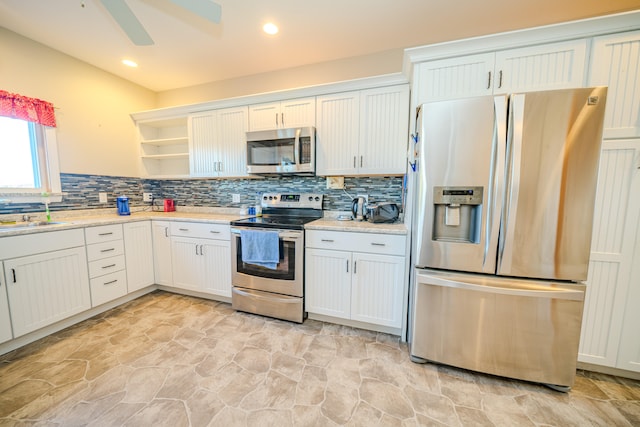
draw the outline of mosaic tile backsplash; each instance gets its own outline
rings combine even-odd
[[[393,202],[400,206],[402,201],[403,177],[345,177],[345,190],[326,189],[326,179],[321,177],[280,176],[257,179],[206,179],[160,180],[92,175],[61,174],[62,190],[65,194],[61,203],[50,203],[50,211],[85,209],[95,209],[115,206],[115,197],[122,195],[128,196],[132,207],[145,205],[142,200],[142,192],[151,192],[156,199],[173,198],[178,206],[219,207],[241,207],[255,204],[258,193],[269,192],[311,192],[324,194],[323,209],[344,211],[349,210],[351,205],[351,198],[359,194],[368,194],[370,203]],[[43,212],[45,206],[39,204],[0,204],[0,214]],[[107,192],[109,201],[106,205],[99,202],[98,192]],[[240,203],[232,203],[232,194],[240,194]]]

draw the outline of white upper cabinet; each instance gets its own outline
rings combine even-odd
[[[246,133],[248,125],[248,107],[233,107],[193,115],[189,117],[190,141],[190,170],[191,176],[206,177],[233,177],[246,176]]]
[[[285,128],[311,126],[315,126],[316,106],[316,101],[314,96],[309,98],[303,98],[253,105],[249,106],[249,130],[254,131]]]
[[[604,138],[615,138],[640,137],[640,31],[604,36],[594,38],[592,50],[589,82],[590,86],[608,86],[607,104],[606,108]]]
[[[316,174],[322,176],[345,175],[397,175],[405,173],[409,115],[409,85],[394,86],[321,96],[317,98],[317,118],[316,151],[317,161]]]
[[[416,66],[416,93],[417,105],[431,101],[516,92],[559,89],[584,86],[587,45],[586,40],[576,40],[507,50],[482,54],[470,55],[421,63]]]

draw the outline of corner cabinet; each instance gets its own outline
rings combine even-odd
[[[432,101],[524,91],[549,90],[584,86],[586,70],[587,40],[575,40],[500,51],[425,62],[416,66],[414,92],[417,105]]]
[[[229,225],[183,222],[173,222],[171,226],[171,251],[173,271],[173,287],[211,294],[231,298],[231,267],[230,230]]]
[[[238,177],[247,176],[246,163],[246,132],[248,128],[248,107],[232,107],[189,116],[190,144],[190,175],[198,177]]]
[[[391,331],[399,333],[402,326],[402,318],[405,289],[405,250],[406,236],[382,234],[308,230],[306,237],[305,272],[305,308],[311,318],[317,315],[360,322],[371,329],[388,328],[379,330],[387,332]]]
[[[139,121],[137,125],[140,147],[140,160],[141,176],[151,178],[177,178],[189,176],[189,140],[187,124],[187,116]]]
[[[400,175],[405,173],[408,135],[409,107],[409,85],[394,86],[334,94],[317,97],[316,110],[317,145],[316,147],[317,163],[316,174],[323,176],[346,175]]]
[[[316,104],[315,97],[309,97],[275,102],[269,103],[257,104],[249,106],[249,130],[254,131],[285,128],[311,126],[315,126],[316,112]]]

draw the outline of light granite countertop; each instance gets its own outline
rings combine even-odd
[[[121,216],[113,209],[104,209],[52,212],[51,224],[35,226],[19,226],[23,215],[6,215],[0,216],[0,221],[18,221],[18,226],[10,224],[0,226],[0,237],[14,236],[87,227],[122,223],[147,220],[162,220],[228,224],[234,220],[250,217],[251,215],[241,214],[237,209],[227,208],[192,208],[184,207],[178,211],[172,212],[152,211],[140,208],[132,208],[131,215]],[[337,215],[326,210],[325,217],[304,225],[307,230],[323,230],[407,235],[407,229],[404,223],[383,224],[375,224],[364,221],[339,220]],[[36,222],[42,222],[46,220],[43,213],[30,214],[30,220]]]

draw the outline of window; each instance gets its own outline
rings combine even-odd
[[[41,120],[40,110],[35,112],[31,105],[45,104],[42,101],[0,91],[0,203],[7,203],[52,202],[61,200],[61,191],[57,152],[57,146],[55,128],[40,123],[51,123],[55,127],[55,122]],[[47,112],[53,112],[52,105]]]

